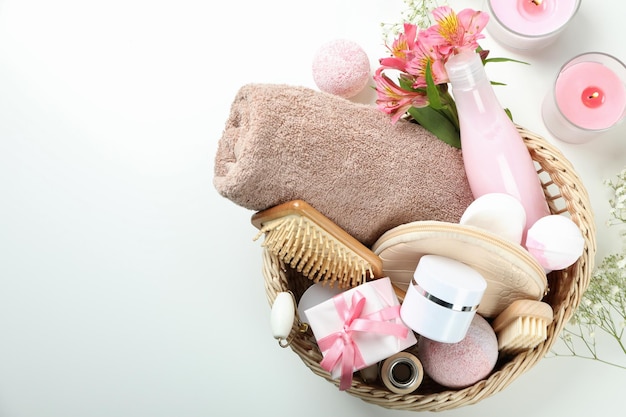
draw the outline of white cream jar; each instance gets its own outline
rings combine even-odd
[[[414,273],[413,280],[409,286],[401,307],[401,317],[405,324],[417,333],[429,339],[445,343],[457,343],[464,338],[486,289],[487,283],[481,274],[471,267],[461,262],[445,257],[437,255],[423,255],[420,259]]]

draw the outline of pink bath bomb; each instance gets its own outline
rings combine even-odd
[[[346,98],[351,98],[363,90],[367,84],[370,77],[370,66],[368,57],[364,50],[356,43],[352,41],[343,39],[338,39],[326,43],[319,48],[313,59],[312,70],[314,81],[320,90]]]
[[[529,252],[546,271],[560,270],[568,267],[574,263],[583,254],[585,242],[582,233],[577,225],[569,218],[562,215],[548,215],[537,220],[530,228],[527,233],[526,246]]]
[[[476,314],[472,321],[464,339],[457,343],[442,343],[421,337],[419,341],[418,354],[424,368],[424,372],[430,376],[434,381],[444,386],[455,389],[467,387],[487,377],[493,369],[498,359],[498,344],[496,335],[490,324],[481,316]]]

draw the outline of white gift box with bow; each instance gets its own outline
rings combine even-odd
[[[306,310],[305,313],[323,356],[320,366],[330,372],[333,379],[341,378],[340,389],[344,390],[350,387],[352,379],[352,373],[383,360],[416,344],[417,340],[413,331],[404,324],[400,317],[400,303],[393,289],[390,279],[386,277],[363,284],[341,293],[330,299]]]

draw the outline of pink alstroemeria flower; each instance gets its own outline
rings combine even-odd
[[[437,44],[439,50],[442,55],[447,56],[469,50],[473,51],[477,49],[479,45],[477,40],[485,38],[481,32],[487,24],[489,19],[489,15],[480,11],[476,11],[472,9],[465,9],[457,14],[453,9],[448,6],[442,6],[433,10],[433,15],[437,24],[430,27],[424,37],[429,38],[429,42]]]
[[[406,72],[416,78],[413,88],[421,88],[426,87],[426,73],[427,65],[430,64],[432,77],[435,84],[447,83],[449,80],[444,66],[446,57],[441,54],[436,44],[431,43],[432,39],[426,36],[426,31],[421,31],[413,54],[413,58],[406,64]]]
[[[395,123],[406,115],[445,142],[460,149],[459,121],[456,104],[448,86],[450,81],[444,65],[452,55],[470,51],[478,52],[485,64],[489,52],[480,48],[478,41],[486,37],[480,33],[488,24],[489,14],[471,9],[465,9],[456,14],[450,6],[436,7],[432,12],[435,24],[426,29],[420,29],[414,24],[404,23],[404,29],[387,49],[391,52],[390,56],[379,60],[380,66],[374,76],[377,95],[376,105],[378,109],[391,117],[391,122]]]
[[[426,37],[427,33],[423,31],[418,32],[417,25],[406,23],[404,25],[404,32],[399,34],[398,37],[389,48],[391,56],[379,60],[381,70],[390,69],[409,74],[415,78],[412,88],[422,88],[426,86],[426,67],[430,62],[434,82],[437,84],[448,82],[447,75],[444,66],[444,58],[439,52],[435,44],[432,43],[430,38]]]
[[[406,73],[406,65],[413,57],[416,46],[417,34],[417,26],[412,24],[404,23],[404,32],[399,34],[397,40],[396,38],[391,46],[387,48],[392,52],[390,57],[380,59],[379,62],[382,67],[390,69],[395,69]]]
[[[379,69],[374,76],[374,80],[376,84],[377,98],[376,103],[379,110],[387,114],[391,115],[391,122],[396,123],[411,107],[415,107],[419,108],[428,106],[428,100],[425,93],[416,91],[409,91],[401,88],[397,85]]]

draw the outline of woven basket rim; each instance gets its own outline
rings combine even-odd
[[[538,135],[518,125],[518,130],[538,168],[538,172],[551,213],[568,215],[580,229],[585,242],[582,256],[572,266],[560,271],[554,271],[549,274],[550,292],[545,300],[551,304],[554,312],[554,319],[548,328],[548,339],[534,349],[523,352],[509,359],[487,378],[461,390],[444,389],[438,393],[420,394],[418,389],[415,393],[402,395],[393,393],[377,385],[371,386],[355,377],[352,387],[345,392],[365,401],[385,408],[412,411],[443,411],[474,404],[503,390],[522,374],[536,365],[551,349],[567,322],[578,307],[591,279],[596,251],[595,225],[589,197],[583,184],[571,164],[557,148]],[[271,306],[277,294],[288,290],[288,277],[285,266],[267,250],[263,250],[263,272],[267,299]],[[297,327],[292,328],[293,340],[290,347],[314,373],[337,386],[339,381],[332,380],[327,372],[319,366],[321,355],[315,344],[303,337],[299,337]]]

